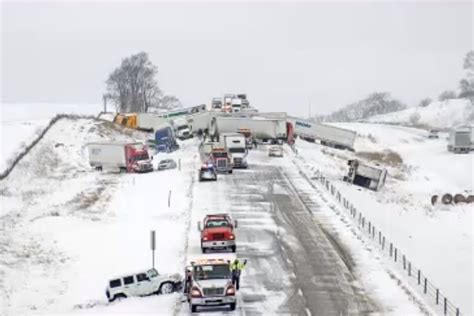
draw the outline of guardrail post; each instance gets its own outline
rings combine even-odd
[[[418,270],[418,276],[417,278],[418,282],[418,286],[420,284],[421,280],[421,273],[419,269]]]
[[[372,239],[376,238],[375,237],[375,228],[376,227],[372,226]]]
[[[439,303],[439,289],[436,289],[436,305],[440,304]]]
[[[385,236],[383,236],[382,243],[382,250],[384,250],[385,242]]]
[[[397,248],[394,248],[394,261],[397,262]]]
[[[362,227],[365,228],[365,217],[363,217],[362,220]]]
[[[389,254],[390,252],[390,257],[392,257],[393,249],[393,245],[394,244],[390,243]]]
[[[459,316],[460,314],[459,308],[456,308],[456,316]]]
[[[408,275],[411,276],[411,262],[408,262]]]
[[[170,207],[171,199],[171,192],[173,191],[169,190],[168,199],[168,209]]]
[[[448,314],[447,313],[447,299],[445,296],[444,301],[444,315]]]
[[[381,243],[381,233],[380,230],[378,236],[379,234],[379,246]]]
[[[369,236],[371,232],[371,223],[369,220],[369,224],[368,222],[369,225],[368,226],[369,232]]]
[[[406,270],[406,258],[404,254],[403,257],[403,269]]]
[[[425,276],[424,281],[424,294],[428,293],[427,292],[427,279]]]

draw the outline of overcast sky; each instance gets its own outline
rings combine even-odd
[[[427,96],[434,98],[443,90],[455,88],[463,75],[462,58],[473,45],[473,7],[471,2],[455,3],[399,3],[395,2],[373,3],[267,3],[160,3],[131,1],[116,3],[107,2],[27,3],[1,3],[1,74],[2,102],[35,102],[100,103],[107,76],[125,56],[142,51],[148,52],[152,61],[159,68],[158,81],[163,90],[180,98],[186,106],[210,102],[211,98],[229,92],[246,92],[252,104],[262,110],[287,111],[294,114],[307,115],[310,101],[312,114],[327,113],[359,99],[374,91],[388,91],[411,106]]]

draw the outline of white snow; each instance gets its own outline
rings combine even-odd
[[[474,106],[468,99],[452,99],[450,100],[433,102],[426,107],[415,107],[396,112],[374,116],[368,119],[369,122],[378,123],[394,123],[398,124],[411,125],[411,116],[417,113],[419,116],[419,120],[417,124],[425,125],[434,128],[447,129],[470,122],[470,123],[474,122]]]
[[[358,135],[355,146],[355,151],[381,152],[388,149],[398,153],[403,158],[403,166],[398,167],[388,166],[389,174],[386,185],[378,193],[345,183],[341,179],[347,172],[347,159],[354,158],[354,153],[335,150],[298,140],[297,147],[299,152],[308,164],[322,171],[345,197],[349,198],[353,204],[405,254],[448,298],[460,307],[463,313],[470,315],[473,311],[473,262],[474,245],[473,241],[474,221],[472,204],[462,204],[446,206],[438,204],[433,207],[430,200],[432,195],[448,193],[474,194],[474,154],[458,155],[447,152],[445,134],[441,134],[438,140],[427,139],[427,131],[417,129],[391,125],[352,123],[338,123],[337,126],[357,131]]]
[[[106,304],[105,289],[108,278],[126,273],[147,269],[151,266],[150,231],[155,229],[157,238],[156,267],[160,273],[182,273],[176,262],[183,261],[185,240],[187,229],[184,219],[189,212],[187,192],[191,177],[186,146],[182,152],[172,155],[178,159],[183,155],[181,170],[171,170],[141,174],[95,173],[88,165],[84,143],[110,138],[117,140],[143,140],[146,136],[142,133],[129,131],[128,136],[104,124],[85,119],[74,120],[66,119],[58,122],[41,142],[21,161],[8,178],[1,182],[2,202],[2,229],[0,233],[0,247],[2,254],[0,261],[0,281],[2,314],[15,315],[37,313],[101,313],[114,314],[118,312],[134,314],[144,311],[168,314],[179,299],[178,295],[165,296],[127,301],[122,304]],[[172,191],[171,205],[168,209],[168,193]],[[161,156],[156,156],[154,160],[155,166]]]
[[[40,103],[1,103],[0,118],[1,123],[0,134],[0,146],[1,150],[0,167],[1,172],[9,165],[9,160],[15,157],[20,150],[22,148],[33,140],[35,135],[41,132],[55,115],[62,113],[74,114],[95,115],[102,109],[101,105],[95,104],[84,104]]]

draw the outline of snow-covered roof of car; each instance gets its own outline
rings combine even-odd
[[[210,258],[200,258],[190,263],[193,265],[211,265],[220,264],[224,264],[228,265],[229,264],[226,260],[222,259]]]

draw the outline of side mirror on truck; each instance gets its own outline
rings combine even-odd
[[[202,229],[202,225],[200,221],[198,223],[198,229],[201,233]]]
[[[236,220],[234,220],[234,228],[237,228],[238,226],[238,221]]]

